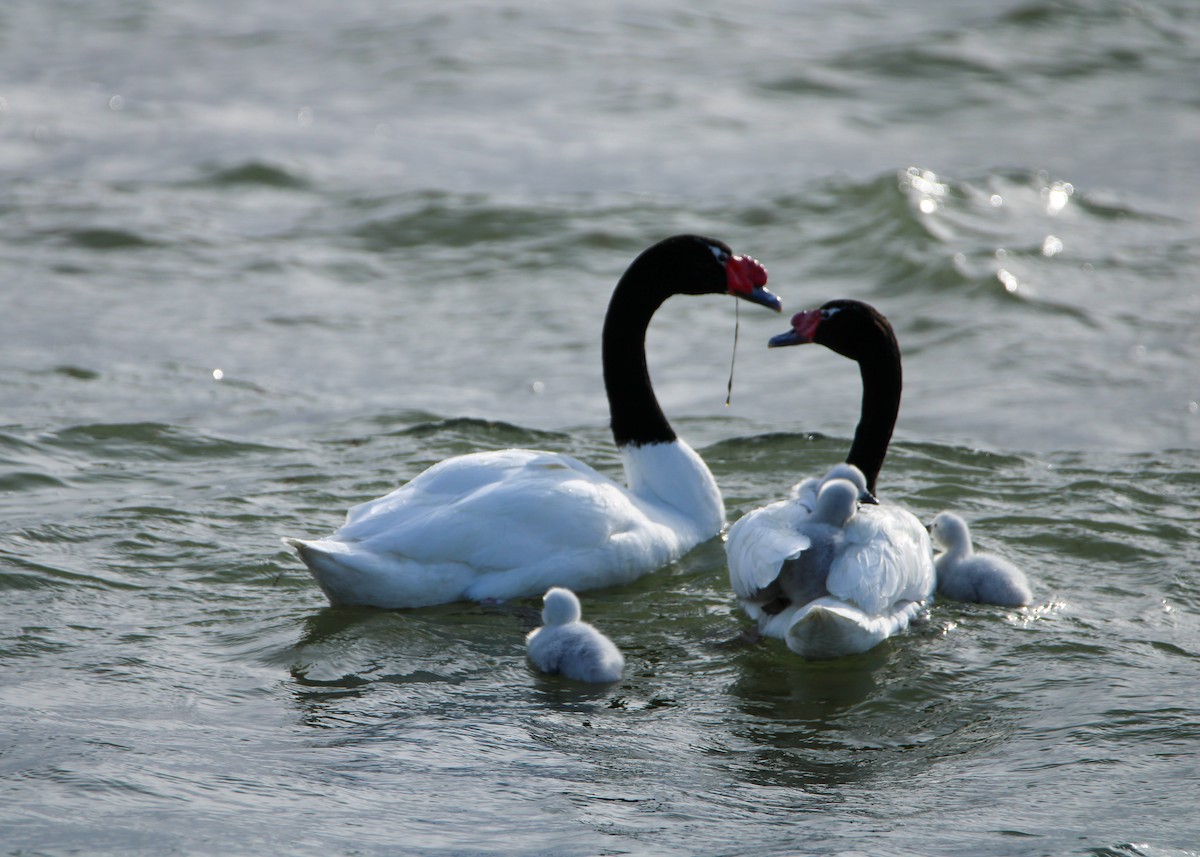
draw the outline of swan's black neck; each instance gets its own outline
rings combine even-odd
[[[842,299],[828,302],[821,308],[819,321],[811,339],[859,363],[863,389],[860,418],[846,462],[858,467],[866,478],[868,490],[874,495],[877,478],[886,455],[898,414],[902,387],[902,375],[900,351],[891,323],[874,308],[860,301]],[[808,313],[797,316],[804,323],[812,319]]]
[[[652,315],[671,293],[663,288],[640,282],[639,269],[631,268],[621,279],[610,302],[604,325],[602,339],[602,358],[605,388],[609,404],[613,437],[618,447],[676,441],[676,435],[663,413],[652,388],[645,356],[645,337]]]
[[[618,282],[609,305],[603,329],[602,355],[605,386],[610,408],[612,433],[618,447],[674,442],[677,438],[661,409],[652,388],[645,357],[645,337],[652,315],[666,299],[675,294],[701,295],[731,293],[729,264],[753,265],[753,274],[760,286],[765,282],[765,273],[755,261],[736,258],[728,246],[716,240],[693,235],[678,235],[663,240],[644,251],[636,258]],[[737,295],[759,302],[759,297],[738,288]]]
[[[885,459],[899,411],[902,385],[902,371],[898,348],[893,341],[890,348],[883,349],[859,360],[863,389],[860,418],[849,453],[846,460],[860,469],[866,478],[868,491],[874,494],[876,490],[876,481]]]

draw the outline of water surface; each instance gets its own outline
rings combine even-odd
[[[386,4],[140,3],[16,2],[0,12],[0,584],[0,838],[5,854],[746,854],[1184,855],[1198,853],[1200,590],[1197,580],[1200,268],[1197,240],[1200,14],[1190,2],[842,4]],[[924,518],[951,507],[970,520],[979,543],[1026,568],[1037,600],[1027,612],[938,601],[923,625],[861,657],[808,665],[774,642],[745,645],[718,538],[634,585],[587,594],[584,612],[626,651],[626,679],[594,689],[531,672],[522,649],[538,603],[384,611],[332,609],[278,536],[328,533],[352,504],[382,494],[449,454],[518,445],[566,451],[617,477],[600,378],[599,328],[610,289],[631,259],[653,241],[681,230],[711,234],[764,261],[788,312],[849,296],[873,302],[894,321],[905,356],[905,403],[879,490]],[[858,409],[855,367],[822,349],[765,349],[787,319],[710,296],[666,303],[649,332],[650,367],[666,413],[713,467],[733,520],[845,456]],[[739,341],[731,405],[724,405],[736,324]]]

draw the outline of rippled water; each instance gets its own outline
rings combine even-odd
[[[141,3],[13,2],[0,11],[0,682],[0,840],[4,853],[826,854],[1183,855],[1199,852],[1200,594],[1196,521],[1200,514],[1200,254],[1197,245],[1200,13],[1191,1],[868,4],[387,4]],[[808,665],[774,642],[745,645],[718,539],[637,584],[588,594],[584,612],[624,649],[629,664],[621,684],[596,690],[530,672],[521,640],[536,620],[536,602],[392,612],[331,608],[278,537],[329,532],[351,504],[381,494],[449,454],[516,445],[568,451],[617,476],[599,374],[599,326],[612,285],[636,252],[677,231],[708,232],[763,260],[789,311],[848,296],[872,301],[894,321],[905,355],[905,401],[880,493],[926,517],[950,507],[968,517],[980,544],[1020,562],[1033,580],[1036,605],[1025,613],[939,601],[924,625],[862,657]],[[824,350],[763,348],[785,320],[717,298],[672,300],[650,329],[651,370],[667,414],[714,468],[732,520],[845,455],[860,395],[855,367]],[[731,406],[724,404],[736,323],[739,340]]]

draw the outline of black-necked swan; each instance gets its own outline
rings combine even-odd
[[[624,463],[626,488],[569,455],[514,448],[469,454],[439,462],[387,496],[352,507],[343,526],[330,536],[319,540],[284,539],[300,556],[332,604],[395,608],[418,607],[461,600],[500,600],[537,595],[556,585],[582,590],[628,582],[677,559],[700,542],[718,534],[724,525],[724,505],[715,480],[700,456],[678,438],[662,412],[651,385],[645,355],[645,334],[654,311],[671,295],[730,294],[779,311],[779,299],[765,288],[767,271],[752,257],[735,255],[724,242],[685,234],[660,241],[640,254],[621,277],[610,300],[602,332],[602,362],[613,436]]]
[[[530,632],[526,638],[528,659],[539,671],[549,674],[559,674],[575,680],[597,683],[615,682],[621,678],[625,663],[623,655],[612,641],[590,624],[582,621],[580,603],[576,595],[568,588],[552,587],[544,594],[542,616],[544,625]]]
[[[968,525],[959,515],[943,511],[935,517],[929,528],[934,544],[944,550],[935,559],[938,593],[955,600],[1014,607],[1027,606],[1032,600],[1032,594],[1026,575],[1012,563],[997,556],[974,552]]]
[[[913,514],[894,505],[864,503],[844,526],[842,545],[828,565],[825,586],[828,593],[803,603],[791,602],[771,614],[745,594],[775,581],[804,538],[796,525],[810,516],[797,495],[750,512],[731,527],[726,546],[731,583],[747,614],[758,621],[760,633],[784,639],[789,648],[807,658],[831,658],[866,651],[904,628],[921,613],[934,591],[935,577],[929,534]],[[859,363],[863,390],[861,414],[847,462],[862,471],[866,489],[872,497],[898,414],[902,382],[900,352],[890,322],[874,308],[858,301],[838,300],[793,316],[791,330],[769,340],[772,348],[816,342]]]

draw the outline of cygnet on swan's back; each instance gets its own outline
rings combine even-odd
[[[793,486],[789,492],[789,496],[800,503],[804,508],[811,512],[816,506],[818,496],[822,487],[835,479],[848,480],[858,488],[858,501],[874,504],[878,503],[873,494],[867,490],[865,476],[859,468],[849,463],[839,463],[832,468],[822,477],[810,477]]]
[[[821,486],[814,502],[814,508],[808,517],[794,523],[789,532],[796,550],[783,559],[775,579],[756,592],[740,591],[747,604],[759,605],[764,613],[775,616],[790,605],[801,606],[828,594],[826,583],[830,568],[844,546],[844,527],[855,512],[858,497],[863,487],[846,479],[833,478]]]
[[[929,528],[933,542],[944,550],[935,560],[938,592],[948,597],[957,600],[1005,606],[1026,606],[1032,601],[1032,593],[1025,574],[1011,562],[990,554],[979,554],[974,552],[968,527],[962,518],[950,512],[942,512],[935,517]]]
[[[553,586],[544,595],[542,617],[544,625],[528,634],[526,640],[529,659],[537,669],[545,673],[562,675],[575,680],[599,683],[615,682],[621,678],[624,666],[624,657],[615,644],[593,626],[581,620],[581,609],[579,599],[571,590]]]

